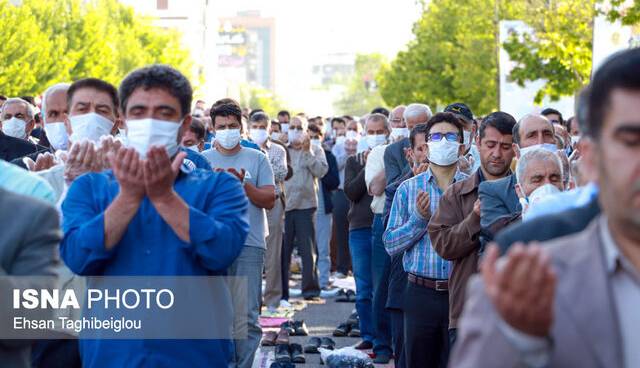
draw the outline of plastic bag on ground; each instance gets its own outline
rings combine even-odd
[[[325,365],[330,368],[373,368],[374,366],[372,360],[367,354],[352,347],[347,347],[335,350],[328,350],[323,348],[319,348],[321,358]]]

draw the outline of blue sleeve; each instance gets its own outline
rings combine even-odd
[[[242,139],[240,143],[241,146],[254,149],[260,151],[261,151],[260,147],[258,145],[251,141],[244,139]]]
[[[217,173],[212,176],[211,189],[208,193],[203,211],[190,206],[189,213],[190,222],[189,227],[191,243],[197,257],[204,267],[213,271],[226,270],[239,255],[245,242],[249,229],[247,210],[248,210],[248,200],[239,181],[226,173]]]
[[[408,191],[408,186],[403,183],[398,189],[393,200],[389,217],[389,221],[383,236],[383,242],[388,254],[391,256],[401,253],[415,245],[418,238],[428,224],[428,220],[423,218],[414,208],[415,206],[409,203],[410,197]]]
[[[60,245],[60,254],[66,265],[75,273],[81,275],[98,275],[116,250],[107,251],[105,247],[104,218],[104,211],[97,202],[95,196],[108,191],[107,185],[95,185],[94,178],[101,174],[84,174],[77,178],[70,187],[62,204],[64,238]]]
[[[184,149],[183,151],[187,153],[187,159],[191,160],[196,166],[197,168],[206,170],[207,171],[212,171],[212,169],[208,160],[201,154],[189,149]]]
[[[337,189],[340,183],[338,167],[337,161],[334,155],[330,151],[325,151],[328,165],[328,171],[326,175],[322,178],[322,182],[324,189],[328,191],[332,191]]]
[[[486,229],[490,227],[495,221],[502,217],[510,214],[509,210],[495,192],[495,183],[489,182],[484,182],[479,184],[478,195],[481,202],[481,227]]]

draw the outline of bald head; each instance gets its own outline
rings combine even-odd
[[[403,117],[404,111],[406,110],[406,106],[402,105],[395,107],[391,112],[389,118],[389,124],[390,122],[392,128],[405,128],[406,124]]]
[[[535,145],[544,143],[555,144],[555,135],[553,125],[548,119],[541,115],[533,114],[527,114],[513,127],[513,138],[514,144],[520,148],[524,148]]]

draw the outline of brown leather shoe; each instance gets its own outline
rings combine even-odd
[[[279,345],[283,344],[288,345],[289,343],[289,333],[287,330],[283,329],[281,329],[278,333],[276,339],[276,344]]]
[[[274,346],[276,345],[277,333],[274,331],[269,331],[265,333],[264,332],[262,339],[262,343],[261,341],[262,346]]]

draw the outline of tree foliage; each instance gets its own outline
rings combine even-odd
[[[408,45],[406,50],[399,53],[388,69],[380,70],[379,79],[382,97],[390,106],[415,102],[427,103],[433,107],[441,106],[458,101],[465,101],[475,113],[483,114],[494,110],[497,106],[498,43],[497,36],[498,16],[504,19],[513,19],[521,15],[524,8],[519,1],[503,1],[498,3],[487,0],[433,0],[426,7],[421,17],[414,25],[413,31],[415,38]]]
[[[533,35],[520,35],[514,34],[505,42],[504,47],[511,59],[518,64],[512,69],[509,78],[522,86],[528,81],[545,80],[545,85],[536,93],[535,102],[540,103],[544,97],[548,96],[552,100],[557,100],[564,95],[572,95],[582,87],[588,83],[592,65],[592,51],[593,19],[596,14],[594,0],[565,0],[559,1],[537,0],[530,0],[526,2],[527,12],[527,23],[534,31]]]
[[[360,116],[370,112],[373,109],[384,105],[376,80],[376,76],[379,70],[386,65],[386,58],[378,53],[371,54],[357,54],[353,74],[338,82],[344,85],[345,90],[340,99],[334,102],[334,107],[339,115],[351,115]]]
[[[3,46],[3,57],[0,61],[0,93],[11,96],[40,94],[51,84],[92,76],[118,84],[125,75],[135,68],[154,63],[170,64],[191,77],[191,63],[188,52],[180,46],[180,36],[176,31],[160,29],[151,25],[150,21],[135,14],[132,8],[122,5],[116,0],[60,0],[52,1],[24,0],[18,7],[7,0],[0,0],[0,42]]]

